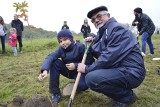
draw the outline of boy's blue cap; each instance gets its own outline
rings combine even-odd
[[[69,29],[62,29],[57,35],[57,37],[58,41],[61,37],[65,37],[68,38],[73,41],[73,36]]]

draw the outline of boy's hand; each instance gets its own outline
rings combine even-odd
[[[44,72],[43,70],[43,74],[42,72],[38,77],[39,81],[43,81],[48,75],[46,69]]]
[[[66,67],[70,70],[74,70],[75,68],[75,64],[73,63],[68,63],[70,64],[66,64]]]

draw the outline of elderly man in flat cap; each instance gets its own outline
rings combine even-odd
[[[141,51],[142,56],[146,56],[146,43],[148,44],[150,51],[149,55],[151,56],[154,55],[154,47],[152,41],[152,36],[155,30],[155,26],[153,22],[149,16],[147,14],[143,13],[142,9],[139,7],[138,7],[134,9],[134,13],[135,17],[134,21],[132,22],[132,26],[137,26],[137,29],[139,33],[138,36],[141,35],[142,35],[141,41],[142,43],[142,53]]]
[[[86,83],[88,87],[94,91],[101,93],[115,100],[115,103],[109,107],[125,107],[133,103],[136,99],[136,95],[133,91],[132,89],[138,87],[143,81],[145,77],[146,70],[145,70],[143,58],[139,49],[139,45],[136,39],[132,33],[126,26],[122,24],[117,22],[115,18],[111,17],[106,6],[100,6],[88,12],[87,17],[91,19],[91,21],[98,30],[98,32],[94,40],[95,40],[92,46],[91,47],[93,54],[97,60],[91,65],[86,65],[82,63],[78,64],[78,72],[84,73],[88,73],[86,75]],[[88,37],[87,36],[86,41],[90,41],[93,37]]]

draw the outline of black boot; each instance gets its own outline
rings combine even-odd
[[[158,73],[160,76],[160,66],[158,69]]]
[[[23,52],[22,51],[22,47],[20,47],[20,51],[21,55]]]
[[[5,50],[2,50],[2,54],[6,53],[5,52]]]

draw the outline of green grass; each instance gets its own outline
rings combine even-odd
[[[12,101],[14,97],[18,95],[23,97],[26,100],[38,94],[50,97],[50,95],[48,91],[48,79],[46,79],[43,83],[39,82],[37,78],[39,74],[41,65],[44,59],[50,52],[55,50],[58,46],[58,44],[56,38],[47,38],[43,39],[40,39],[32,40],[32,42],[29,40],[24,40],[23,43],[24,47],[23,48],[23,54],[18,54],[18,56],[14,57],[11,49],[6,43],[6,54],[0,54],[0,103]],[[145,66],[147,71],[146,73],[146,77],[144,81],[138,88],[134,89],[134,90],[138,97],[138,100],[132,105],[129,107],[160,107],[160,102],[159,104],[160,98],[160,76],[157,72],[158,66],[160,66],[160,61],[153,61],[152,59],[153,57],[146,56],[145,58],[144,56]],[[94,92],[90,90],[88,90],[80,93],[76,93],[76,95],[73,102],[73,106],[76,107],[106,107],[114,102],[113,101],[113,100],[101,94]],[[160,35],[155,35],[153,36],[153,40],[155,47],[155,57],[160,57]],[[60,86],[61,90],[61,92],[64,86],[73,81],[61,76],[60,82]],[[70,96],[63,96],[60,103],[59,102],[59,107],[66,107]],[[75,39],[83,41],[82,37],[80,36],[75,36]],[[147,53],[149,53],[148,49],[148,45],[147,48]]]

